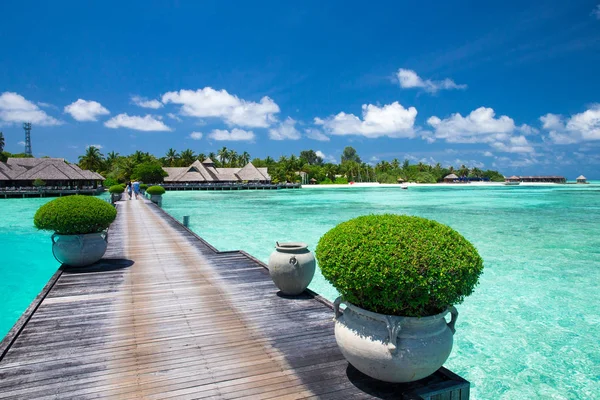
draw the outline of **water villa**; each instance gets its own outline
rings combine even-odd
[[[562,184],[566,183],[566,178],[562,176],[515,176],[508,178],[511,179],[516,178],[519,182],[534,183],[557,183]]]
[[[218,168],[214,166],[214,162],[210,158],[201,162],[196,160],[190,167],[163,167],[163,170],[169,175],[164,180],[163,187],[167,190],[230,190],[261,189],[265,190],[284,188],[299,188],[300,184],[284,184],[280,185],[271,183],[271,179],[266,167],[257,168],[251,163],[246,164],[243,168]]]
[[[59,196],[67,194],[97,194],[103,190],[102,182],[106,179],[98,173],[87,170],[83,170],[75,164],[69,164],[62,158],[10,158],[4,163],[0,161],[0,198],[17,197]]]
[[[578,184],[588,184],[587,179],[585,176],[581,175],[580,176],[576,178],[577,185]]]

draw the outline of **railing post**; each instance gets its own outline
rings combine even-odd
[[[183,224],[186,228],[189,227],[189,218],[191,217],[187,216],[183,216]]]

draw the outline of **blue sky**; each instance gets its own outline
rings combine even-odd
[[[162,156],[169,147],[207,153],[225,146],[258,157],[288,155],[306,149],[318,150],[329,160],[338,159],[345,145],[355,147],[365,162],[399,159],[497,169],[506,174],[561,174],[571,178],[581,174],[600,179],[600,1],[478,2],[432,2],[274,1],[236,2],[211,1],[137,2],[0,2],[0,50],[0,128],[6,139],[8,152],[22,152],[23,120],[33,122],[32,145],[35,156],[47,155],[75,160],[90,145],[101,145],[103,154],[113,150],[125,155],[139,149]]]

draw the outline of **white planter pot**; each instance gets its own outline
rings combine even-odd
[[[151,201],[159,206],[162,206],[162,195],[150,195],[150,199]]]
[[[122,194],[118,193],[112,193],[111,195],[111,199],[112,203],[114,203],[120,200],[121,200]]]
[[[81,267],[90,265],[100,260],[104,254],[107,248],[107,238],[108,236],[106,232],[78,235],[60,235],[56,233],[52,235],[52,247],[55,258],[60,262],[69,266],[76,267]]]
[[[333,303],[336,315],[335,334],[337,343],[346,360],[360,371],[373,378],[388,382],[411,382],[427,377],[439,369],[448,358],[452,350],[454,329],[458,313],[453,306],[439,314],[422,318],[393,316],[374,313],[345,302],[346,308],[342,314],[339,309],[341,297]],[[444,317],[451,312],[451,320],[448,324]]]
[[[291,242],[289,243],[277,243],[276,249],[270,256],[268,266],[270,275],[273,281],[283,294],[288,295],[298,295],[306,289],[314,276],[316,264],[315,257],[308,249],[307,244],[299,242]]]

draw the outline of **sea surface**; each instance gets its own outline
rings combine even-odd
[[[243,249],[266,263],[277,241],[305,241],[313,251],[320,237],[338,223],[360,215],[386,213],[410,214],[437,220],[457,230],[476,246],[484,260],[485,270],[473,295],[460,305],[454,349],[446,366],[472,382],[472,397],[479,399],[600,399],[600,184],[585,185],[535,186],[515,186],[413,187],[402,191],[399,187],[218,192],[168,192],[163,198],[163,208],[180,221],[185,214],[190,216],[190,228],[220,250]],[[317,272],[310,288],[331,300],[338,296],[335,289]]]
[[[485,261],[485,271],[474,294],[458,307],[459,313],[454,349],[446,366],[472,382],[472,399],[600,399],[600,184],[587,185],[492,187],[412,187],[402,191],[399,187],[218,192],[168,192],[164,197],[163,208],[181,221],[184,215],[190,215],[192,229],[220,250],[243,249],[267,263],[276,241],[305,241],[313,251],[321,236],[338,223],[360,215],[375,213],[396,213],[422,216],[450,225],[474,243]],[[0,337],[4,336],[59,266],[51,254],[50,233],[38,231],[33,227],[33,216],[38,207],[51,199],[0,199]],[[337,296],[335,290],[317,273],[310,288],[332,300]]]

